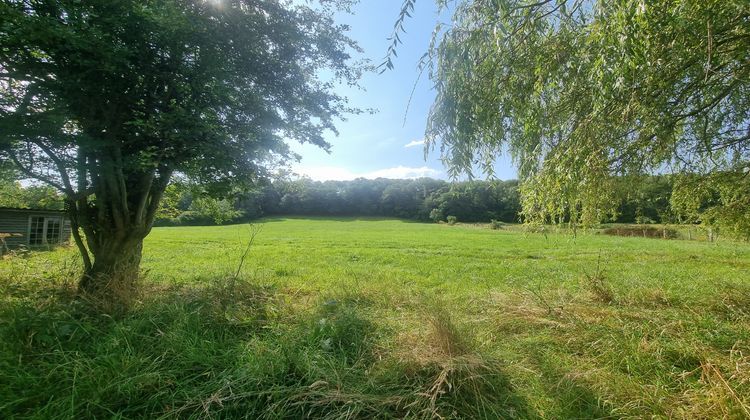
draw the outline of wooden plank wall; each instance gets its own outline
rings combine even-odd
[[[20,210],[0,209],[0,233],[10,234],[10,236],[3,238],[7,247],[11,249],[21,246],[28,246],[28,240],[29,218],[33,216],[52,217],[64,217],[61,242],[65,243],[69,242],[71,234],[70,222],[62,213],[30,210]]]

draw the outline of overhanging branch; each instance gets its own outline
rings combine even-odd
[[[66,188],[62,185],[56,182],[51,178],[45,176],[34,172],[29,168],[22,164],[15,153],[10,150],[6,151],[13,162],[19,170],[30,178],[37,180],[49,185],[62,192],[66,194]]]

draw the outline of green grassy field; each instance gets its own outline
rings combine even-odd
[[[265,219],[237,280],[234,275],[251,233],[248,226],[156,228],[145,243],[143,293],[130,313],[117,316],[100,315],[74,299],[74,284],[79,266],[73,248],[12,257],[0,262],[0,417],[87,417],[408,418],[750,418],[750,246],[743,243],[686,241],[612,237],[602,235],[526,234],[516,229],[495,231],[475,226],[420,224],[393,220]]]

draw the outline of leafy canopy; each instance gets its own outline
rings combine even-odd
[[[672,0],[468,0],[455,2],[439,1],[440,7],[454,6],[452,24],[437,26],[432,46],[425,61],[438,93],[426,128],[430,148],[438,147],[453,176],[478,169],[490,175],[496,155],[508,150],[517,164],[522,182],[524,214],[528,222],[569,221],[592,224],[615,212],[613,175],[665,172],[703,174],[730,172],[732,177],[708,177],[712,180],[734,179],[727,187],[736,190],[740,182],[747,189],[750,154],[750,4],[745,0],[676,1]],[[739,208],[750,213],[749,206]]]
[[[6,0],[0,6],[0,62],[2,77],[2,147],[29,169],[38,164],[52,163],[40,144],[29,155],[20,149],[42,142],[69,167],[74,148],[99,149],[114,145],[127,158],[129,169],[142,169],[157,166],[187,172],[215,182],[256,175],[270,155],[289,155],[284,138],[328,147],[321,134],[324,129],[334,129],[333,120],[347,110],[341,97],[331,91],[333,81],[320,80],[319,74],[326,68],[336,80],[356,81],[358,69],[350,66],[348,51],[356,46],[344,34],[346,28],[333,23],[331,13],[278,1],[110,0],[77,1],[67,0],[18,1]]]
[[[334,22],[333,14],[352,3],[348,0],[322,0],[317,3],[276,0],[32,0],[0,0],[0,158],[12,162],[25,176],[51,185],[65,193],[73,224],[74,237],[90,270],[89,252],[94,257],[93,271],[108,274],[126,271],[115,267],[119,264],[138,268],[141,241],[149,232],[167,184],[175,172],[226,191],[232,183],[252,181],[263,175],[267,166],[292,156],[285,139],[328,147],[322,133],[335,129],[334,122],[351,110],[333,88],[339,83],[355,84],[362,69],[349,55],[359,47],[346,36],[347,28]],[[87,240],[87,250],[77,232],[80,225]]]

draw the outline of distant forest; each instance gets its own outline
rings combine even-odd
[[[218,200],[201,193],[199,189],[184,183],[174,183],[169,187],[156,223],[160,225],[189,225],[220,224],[250,220],[265,216],[299,215],[304,216],[349,216],[390,217],[423,221],[444,221],[452,215],[457,221],[468,223],[499,221],[507,223],[522,223],[518,181],[471,181],[454,183],[428,178],[406,180],[381,178],[372,180],[360,179],[349,181],[276,180],[247,193],[237,194],[232,198]],[[670,208],[672,182],[669,176],[650,176],[638,180],[622,179],[618,184],[619,210],[614,222],[627,223],[674,223],[678,221]]]
[[[390,217],[429,222],[445,221],[450,215],[465,223],[484,223],[495,220],[507,223],[522,222],[518,181],[471,181],[454,183],[428,178],[410,180],[394,179],[360,179],[349,181],[314,181],[305,178],[296,180],[278,180],[270,181],[248,192],[236,193],[231,197],[221,199],[211,198],[197,186],[184,182],[174,182],[168,187],[155,225],[205,225],[243,222],[266,216],[349,216]],[[622,179],[618,183],[619,210],[614,222],[625,223],[679,223],[670,205],[673,183],[670,176],[650,176],[638,180]],[[63,209],[63,201],[53,188],[41,186],[23,186],[15,181],[6,181],[0,187],[0,207],[13,207]]]

